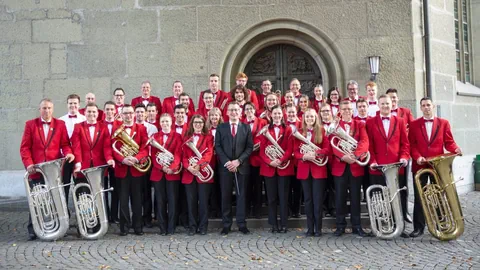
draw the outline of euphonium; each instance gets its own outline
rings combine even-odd
[[[264,136],[270,141],[271,145],[267,146],[265,150],[265,153],[271,161],[282,158],[285,152],[284,151],[277,142],[270,134],[268,130],[269,125],[265,125],[258,133],[257,136],[263,135]],[[282,169],[283,169],[287,168],[290,162],[290,160],[288,160],[282,164],[277,168]]]
[[[403,213],[400,201],[400,191],[408,188],[406,186],[399,189],[398,178],[398,171],[402,164],[401,162],[383,165],[379,165],[375,168],[382,171],[386,181],[386,186],[378,185],[371,185],[366,192],[367,204],[369,212],[372,232],[378,237],[385,239],[391,239],[400,236],[404,229]],[[375,189],[380,191],[372,191]]]
[[[151,136],[148,140],[146,144],[156,148],[160,151],[156,153],[156,162],[160,165],[164,166],[165,167],[169,167],[172,163],[174,160],[174,155],[166,149],[155,140],[153,136]],[[178,170],[173,173],[174,174],[178,174],[181,172],[182,168],[182,163],[180,163],[180,166]]]
[[[342,153],[346,155],[350,154],[354,154],[355,150],[357,149],[358,143],[355,139],[348,134],[344,129],[334,122],[328,127],[327,132],[327,136],[333,134],[330,142],[333,148]],[[367,165],[370,159],[370,154],[368,151],[365,155],[365,160],[362,162],[358,159],[355,161],[358,165],[363,166]]]
[[[201,153],[196,147],[191,139],[184,143],[194,152],[195,156],[189,158],[189,162],[190,166],[194,166],[197,165],[201,166],[204,164],[198,164],[199,161],[202,157],[203,152],[204,152],[208,149],[206,149]],[[198,171],[199,172],[194,175],[202,182],[207,182],[211,180],[214,175],[214,171],[213,170],[209,164],[207,164],[204,168]]]
[[[29,181],[29,176],[28,171],[25,175],[24,179],[31,218],[34,231],[37,236],[43,240],[56,240],[64,236],[69,228],[69,217],[67,207],[67,203],[64,191],[65,186],[71,185],[71,183],[66,184],[62,184],[62,170],[65,158],[55,160],[33,165],[36,171],[42,174],[44,179],[44,184],[38,184],[30,188]]]
[[[316,153],[316,151],[321,149],[321,148],[305,138],[305,137],[296,130],[293,134],[294,137],[303,142],[300,147],[300,152],[301,154],[305,154],[311,152]],[[328,157],[321,158],[317,156],[316,160],[311,161],[318,166],[325,166],[328,161]]]
[[[131,156],[135,156],[139,151],[139,146],[133,139],[135,132],[131,138],[125,131],[125,127],[123,124],[113,133],[112,138],[114,141],[112,145],[113,150],[119,154],[124,157]],[[138,171],[143,172],[147,172],[151,166],[151,162],[150,157],[146,157],[144,161],[143,160],[138,163],[133,165]],[[123,143],[122,147],[118,150],[115,144],[119,141]]]
[[[435,157],[428,158],[427,161],[433,169],[427,168],[419,170],[415,177],[415,184],[418,191],[428,229],[431,234],[436,238],[443,241],[455,239],[462,235],[464,231],[464,220],[460,203],[458,197],[452,171],[452,165],[454,158],[459,154],[443,154]],[[425,173],[430,174],[430,183],[423,187],[419,177]]]
[[[94,240],[99,238],[106,234],[108,230],[108,219],[106,210],[104,192],[112,191],[113,187],[105,190],[102,186],[106,168],[107,169],[109,165],[97,166],[99,167],[88,168],[80,171],[85,177],[88,183],[80,183],[75,185],[73,191],[73,199],[76,212],[78,230],[81,236],[85,239]],[[96,230],[93,232],[89,231]]]

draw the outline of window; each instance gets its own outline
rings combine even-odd
[[[456,59],[456,66],[457,80],[461,81],[465,83],[472,83],[471,59],[471,52],[470,25],[469,25],[471,16],[470,15],[470,0],[454,0],[454,11],[455,33]]]

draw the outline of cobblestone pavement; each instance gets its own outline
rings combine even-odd
[[[129,235],[125,237],[118,236],[118,226],[111,226],[109,233],[102,240],[92,241],[84,241],[76,237],[74,228],[70,228],[69,235],[57,242],[27,241],[26,224],[28,214],[26,210],[0,207],[0,268],[80,269],[120,269],[197,268],[209,269],[222,268],[267,268],[352,269],[480,269],[480,192],[472,192],[461,197],[466,223],[465,233],[456,241],[440,242],[427,233],[422,237],[414,239],[406,239],[400,238],[390,241],[381,240],[373,237],[361,238],[348,234],[336,238],[330,229],[326,229],[321,238],[305,237],[303,228],[293,229],[287,234],[270,234],[267,229],[256,229],[246,236],[234,231],[227,236],[220,236],[217,229],[211,230],[207,236],[188,237],[181,228],[175,236],[160,236],[155,229],[146,229],[146,234],[142,236]],[[410,224],[408,230],[413,230]]]

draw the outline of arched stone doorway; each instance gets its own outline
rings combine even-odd
[[[272,45],[263,49],[258,52],[250,59],[245,68],[245,72],[249,78],[247,86],[251,89],[261,92],[261,85],[263,80],[269,79],[272,83],[272,90],[280,90],[284,92],[289,89],[289,83],[294,78],[300,79],[301,87],[301,92],[313,97],[313,89],[316,84],[322,83],[322,75],[318,66],[312,57],[305,51],[295,46],[286,44],[278,44]]]

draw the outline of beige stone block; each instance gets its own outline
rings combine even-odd
[[[163,42],[167,42],[171,43],[176,42],[193,41],[197,41],[197,19],[196,8],[192,7],[193,8],[187,7],[188,8],[176,9],[160,10],[160,40]]]
[[[476,130],[466,130],[465,133],[465,138],[466,138],[465,142],[465,146],[460,145],[460,146],[464,152],[464,154],[476,154],[474,155],[480,154],[480,137],[478,134],[480,133],[480,129],[477,128]]]
[[[52,50],[51,53],[51,57],[50,61],[51,65],[51,72],[54,74],[59,74],[67,73],[67,61],[66,63],[67,58],[67,54],[65,50]]]
[[[479,119],[479,107],[470,105],[455,103],[452,108],[453,113],[452,116],[452,120],[454,119],[451,124],[455,128],[477,128],[480,126]]]
[[[455,90],[454,83],[456,79],[455,77],[451,76],[446,76],[441,74],[435,73],[433,73],[434,89],[433,87],[435,95],[434,96],[435,100],[439,100],[452,101],[456,92]]]
[[[10,21],[14,19],[14,17],[13,12],[7,12],[5,6],[0,6],[0,21]]]
[[[171,89],[172,85],[176,78],[164,76],[161,77],[157,76],[151,76],[145,77],[140,77],[116,78],[112,80],[112,89],[111,94],[114,88],[121,87],[125,90],[126,94],[125,102],[130,103],[132,99],[141,95],[141,82],[148,79],[151,83],[152,91],[151,90],[152,95],[160,97],[162,101],[166,97],[172,95]]]
[[[21,68],[22,60],[22,50],[21,45],[0,45],[0,78],[7,80],[17,80],[21,79],[22,75],[22,66]]]
[[[223,41],[230,40],[234,37],[236,37],[238,32],[242,32],[261,21],[258,8],[254,6],[245,6],[241,8],[234,8],[226,6],[211,6],[207,7],[198,7],[198,41]],[[232,19],[237,18],[239,19]]]
[[[441,13],[434,10],[430,13],[430,20],[431,38],[440,40],[447,43],[455,44],[455,37],[454,18],[452,14]]]
[[[435,115],[442,118],[452,121],[452,107],[453,103],[446,101],[439,101],[435,100],[434,103],[436,106]]]
[[[84,37],[86,43],[97,44],[106,44],[122,42],[134,43],[153,42],[157,40],[158,24],[158,17],[156,11],[146,10],[133,10],[131,11],[87,11],[84,13],[85,17],[84,26]]]
[[[16,170],[24,168],[19,153],[19,145],[20,145],[23,133],[18,131],[14,132],[8,132],[5,136],[5,142],[8,142],[5,147],[5,152],[3,153],[5,157],[9,157],[10,158],[6,158],[5,166],[10,170]]]
[[[330,2],[327,2],[321,5],[308,5],[304,6],[304,10],[302,16],[302,20],[307,23],[312,24],[320,29],[332,39],[336,39],[337,36],[341,38],[356,37],[363,37],[367,35],[367,9],[366,3],[358,2],[343,2],[334,1]]]
[[[357,57],[358,49],[358,43],[356,38],[340,38],[334,41],[334,46],[339,49],[340,55],[344,62],[345,66],[345,74],[346,78],[361,78],[361,74],[367,74],[368,77],[369,71],[368,62],[366,58],[362,57]],[[361,86],[360,91],[364,90]],[[331,69],[327,71],[332,72]],[[323,76],[327,76],[324,73]],[[344,89],[343,85],[341,88]],[[335,85],[330,85],[331,87]]]
[[[204,0],[200,1],[194,0],[185,0],[181,1],[173,0],[138,0],[139,6],[142,7],[166,6],[192,6],[213,5],[217,5],[221,4],[221,0]]]
[[[39,116],[39,105],[37,104],[38,105],[32,108],[22,108],[14,110],[16,115],[17,115],[15,120],[16,122],[16,129],[11,131],[19,131],[23,133],[25,127],[25,123],[29,120],[33,119]],[[40,99],[39,101],[36,103],[40,103]]]
[[[450,45],[444,43],[432,41],[431,46],[431,57],[432,71],[451,75],[456,77],[456,64],[455,66],[456,61],[455,48],[454,44]]]
[[[96,95],[96,99],[97,105],[101,108],[102,108],[104,103],[107,101],[112,99],[113,91],[114,88],[111,87],[111,78],[92,78],[90,83],[91,83],[89,89],[85,89],[88,91],[81,93],[83,94],[82,99],[82,101],[84,101],[84,97],[86,93],[91,92],[95,94]]]
[[[274,5],[278,3],[278,1],[276,0],[223,0],[222,3],[222,5],[236,5],[234,6],[241,5]]]
[[[126,72],[126,68],[125,45],[121,44],[111,44],[109,45],[73,45],[68,47],[67,54],[67,71],[69,77],[87,77],[91,78],[98,77],[121,76],[125,76]]]
[[[173,61],[171,57],[172,47],[168,44],[163,43],[159,44],[147,44],[129,45],[127,49],[128,53],[128,77],[145,77],[149,78],[151,76],[170,76],[172,73],[172,65]],[[183,53],[191,55],[188,52],[184,51]]]
[[[47,11],[47,17],[51,19],[57,19],[70,18],[72,17],[72,13],[70,10],[64,9],[51,9]]]
[[[47,97],[53,100],[55,105],[55,111],[64,112],[63,106],[66,108],[66,97],[70,94],[78,93],[81,97],[88,93],[90,88],[90,83],[89,79],[84,79],[68,78],[70,79],[54,80],[45,80],[44,89],[44,97]]]
[[[438,9],[445,10],[446,8],[446,0],[430,0],[429,3],[431,7]],[[453,7],[453,1],[451,0],[447,0],[447,2],[451,2],[448,4],[451,4]]]
[[[12,132],[17,130],[18,116],[18,114],[17,109],[0,109],[0,116],[2,120],[2,124],[0,126],[0,132],[4,131],[8,131]]]
[[[39,9],[54,8],[52,9],[59,8],[64,8],[64,0],[43,0],[39,1],[33,0],[3,0],[3,3],[8,7],[6,8],[15,10],[26,9]]]
[[[38,20],[32,21],[33,37],[33,42],[74,42],[82,40],[82,28],[80,24],[69,19],[51,19],[47,20]]]
[[[15,42],[13,43],[30,42],[31,40],[31,21],[18,21],[14,22],[10,21],[0,21],[0,42]]]
[[[19,10],[14,13],[15,14],[15,18],[17,21],[24,20],[32,20],[32,19],[36,20],[41,19],[45,19],[47,16],[47,10],[43,10],[45,9],[41,10]]]
[[[229,44],[225,42],[209,42],[207,45],[208,68],[208,74],[210,74],[215,73],[220,75],[220,71],[224,60],[224,57],[229,47]],[[204,77],[205,82],[208,82],[208,77]]]
[[[374,36],[376,35],[381,36],[387,35],[396,36],[411,36],[412,27],[411,22],[411,1],[385,1],[381,2],[368,3],[366,16],[368,17],[368,36]]]
[[[476,105],[480,104],[480,97],[476,97],[461,95],[459,95],[455,93],[455,97],[454,102],[457,104],[467,104]]]
[[[172,71],[174,76],[185,75],[203,75],[207,76],[207,51],[205,43],[180,43],[173,46],[172,57]]]
[[[29,95],[30,85],[28,81],[7,81],[5,80],[0,82],[0,109],[15,109],[22,106],[22,104],[29,104]]]
[[[121,0],[104,0],[100,1],[96,0],[66,0],[66,4],[67,8],[72,9],[89,9],[93,10],[106,9],[113,9],[120,8],[123,1]]]
[[[0,159],[0,170],[8,170],[11,168],[7,168],[6,165],[6,158],[2,158],[4,159]],[[0,140],[3,142],[5,142],[5,135],[9,132],[1,131],[0,132]],[[6,148],[7,143],[0,143],[0,150],[3,154],[4,153],[6,152],[5,148]],[[18,156],[18,153],[17,154]]]
[[[23,73],[25,79],[31,79],[48,78],[50,69],[49,68],[50,49],[48,44],[25,44],[23,50]]]
[[[260,6],[260,16],[263,20],[279,18],[288,18],[299,19],[303,9],[303,7],[299,5],[269,5],[265,6]],[[265,0],[265,2],[270,2],[267,0]],[[255,2],[257,1],[252,1]]]
[[[44,83],[43,79],[40,79],[36,80],[30,80],[30,89],[28,93],[29,99],[29,103],[25,106],[20,109],[32,108],[37,109],[41,100],[44,96],[43,97],[44,89]]]
[[[466,139],[465,131],[463,130],[459,130],[452,128],[452,134],[455,141],[457,145],[461,148],[465,155],[466,154],[471,154],[469,153],[465,153],[466,151],[468,152],[468,149],[465,148],[467,144],[466,143],[467,137]]]
[[[55,44],[50,44],[50,48],[54,50],[66,50],[67,46],[66,44],[58,43],[53,43]]]

